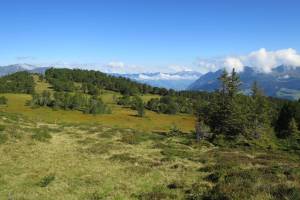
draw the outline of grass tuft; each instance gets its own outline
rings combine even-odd
[[[46,187],[52,182],[55,180],[55,175],[53,174],[49,174],[51,175],[48,175],[42,178],[38,184],[40,187]]]
[[[32,139],[43,142],[48,142],[52,137],[53,136],[49,133],[47,129],[36,129],[34,133],[31,137],[32,137]]]

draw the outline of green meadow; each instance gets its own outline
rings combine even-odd
[[[129,108],[123,107],[116,104],[116,98],[121,96],[119,93],[111,91],[103,90],[100,96],[104,102],[108,104],[112,111],[112,114],[94,115],[88,115],[78,111],[70,110],[55,110],[45,107],[41,107],[33,109],[25,104],[31,99],[31,96],[27,94],[0,94],[8,99],[8,103],[4,106],[0,106],[1,111],[9,113],[17,113],[36,121],[44,121],[54,123],[98,123],[114,127],[125,128],[132,128],[145,131],[168,131],[172,126],[176,126],[185,132],[189,132],[194,129],[194,116],[185,114],[172,115],[160,114],[147,110],[146,113],[146,117],[140,118],[136,116],[136,111]],[[40,81],[36,75],[34,78],[36,83],[35,90],[39,93],[45,90],[53,91],[52,90],[50,85],[44,81]],[[158,95],[145,94],[140,97],[146,102],[152,98],[158,98]]]
[[[230,148],[217,146],[205,141],[198,143],[193,140],[193,133],[184,133],[175,135],[167,132],[150,132],[127,128],[119,128],[96,123],[50,123],[41,120],[37,121],[14,114],[1,113],[0,150],[0,199],[85,199],[89,200],[102,199],[219,199],[247,199],[250,195],[252,199],[299,199],[300,156],[276,149],[265,150],[248,147],[240,148]]]
[[[8,103],[4,106],[0,106],[0,110],[4,112],[11,113],[18,113],[35,121],[43,121],[55,123],[69,122],[70,123],[87,123],[94,122],[115,127],[124,128],[134,128],[139,130],[152,131],[150,130],[159,131],[168,131],[174,124],[182,130],[182,131],[187,132],[193,130],[194,124],[194,117],[191,115],[182,114],[174,115],[158,114],[154,112],[146,110],[146,117],[142,118],[136,117],[136,111],[129,108],[125,108],[115,104],[116,103],[112,103],[114,94],[111,92],[107,92],[101,95],[104,101],[108,103],[112,110],[112,114],[94,115],[88,115],[78,111],[53,110],[53,109],[45,107],[36,108],[32,109],[30,106],[26,106],[26,102],[30,100],[32,96],[25,94],[0,94],[8,98]],[[147,94],[142,98],[148,99],[150,98]]]

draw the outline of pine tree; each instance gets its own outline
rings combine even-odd
[[[290,128],[291,124],[291,120],[292,122],[294,117],[294,112],[295,110],[292,104],[290,103],[285,103],[282,107],[279,113],[278,118],[276,122],[275,129],[279,138],[286,138],[290,136],[291,136]]]
[[[240,78],[239,77],[235,70],[235,68],[233,68],[231,74],[231,76],[227,79],[229,79],[228,84],[228,93],[229,97],[233,100],[238,93],[239,92],[239,88],[241,84]]]
[[[289,123],[288,127],[288,131],[290,135],[295,136],[296,136],[300,133],[299,132],[295,118],[292,118]]]
[[[264,95],[263,96],[263,91],[259,88],[258,83],[255,81],[252,86],[251,91],[251,106],[250,104],[251,110],[249,116],[250,128],[254,130],[256,136],[258,136],[258,128],[263,127],[269,124],[269,115],[268,117],[269,110],[269,106],[267,101]]]
[[[214,133],[219,134],[223,134],[229,137],[234,137],[240,134],[245,130],[244,125],[243,118],[241,110],[242,110],[238,102],[238,97],[239,87],[241,84],[239,77],[233,68],[231,75],[229,76],[225,69],[219,79],[220,83],[220,88],[214,100],[211,105],[209,124]]]

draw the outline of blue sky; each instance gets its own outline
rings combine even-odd
[[[110,63],[112,67],[120,66],[126,69],[133,70],[142,68],[147,70],[156,69],[173,69],[169,66],[192,68],[201,67],[197,61],[210,62],[221,57],[249,55],[250,52],[255,52],[262,48],[269,52],[291,48],[296,51],[300,49],[300,28],[299,24],[300,18],[300,1],[294,0],[197,0],[97,0],[0,0],[0,64],[7,64],[20,62],[37,63],[93,63],[106,64]]]

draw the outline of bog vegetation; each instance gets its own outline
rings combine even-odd
[[[250,96],[243,95],[239,89],[242,83],[234,70],[229,73],[225,71],[219,78],[220,88],[213,93],[170,90],[148,86],[123,78],[111,76],[96,71],[63,69],[52,69],[46,71],[45,75],[35,75],[25,72],[20,72],[0,78],[0,92],[4,94],[0,98],[0,199],[185,199],[189,200],[270,199],[300,199],[300,101],[291,101],[265,97],[258,84],[254,82]],[[54,121],[45,120],[50,116],[55,117]]]

